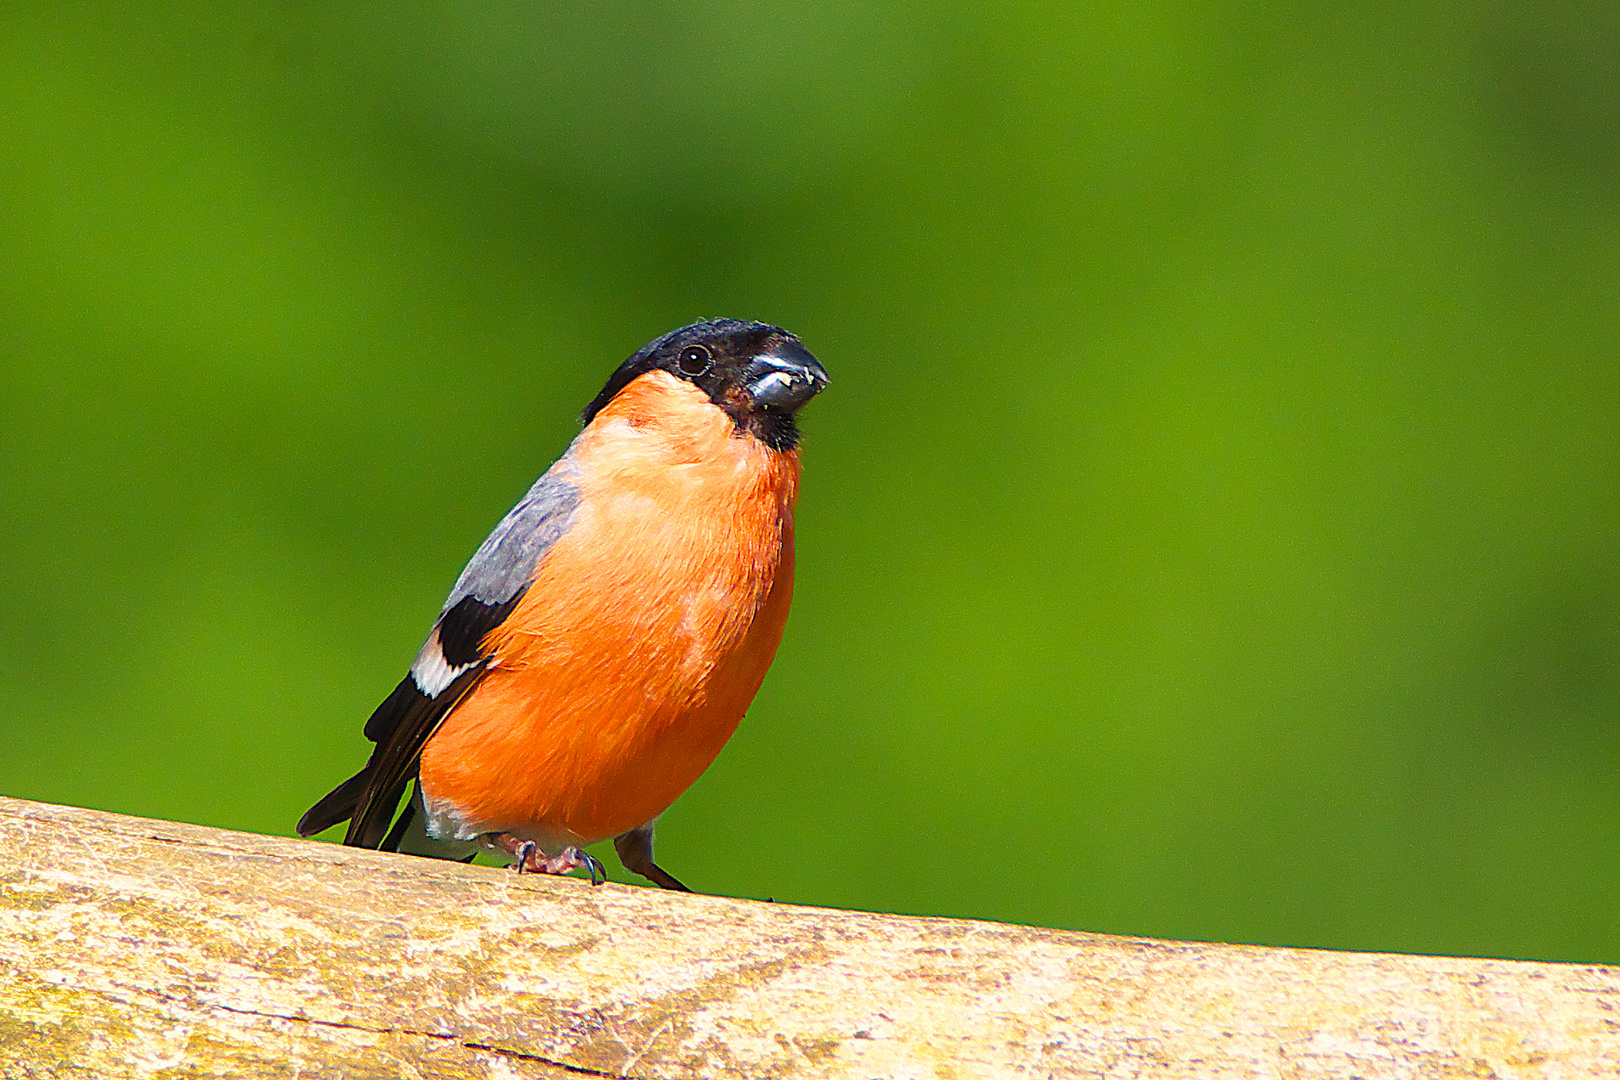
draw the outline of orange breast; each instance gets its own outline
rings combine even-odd
[[[657,816],[704,771],[733,732],[762,682],[782,635],[791,597],[793,572],[793,511],[799,476],[797,453],[779,453],[733,431],[732,423],[702,392],[660,371],[631,383],[593,422],[572,447],[582,499],[573,527],[546,555],[534,582],[515,612],[485,639],[497,660],[493,671],[446,720],[423,751],[419,775],[429,807],[449,809],[463,833],[507,830],[548,844],[591,842],[620,834]]]

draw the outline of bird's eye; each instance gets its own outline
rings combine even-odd
[[[707,347],[700,345],[694,345],[686,348],[682,351],[678,359],[677,364],[681,373],[689,377],[699,376],[708,371],[712,361],[712,354]]]

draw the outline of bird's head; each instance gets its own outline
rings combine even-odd
[[[739,432],[753,435],[775,450],[793,449],[799,439],[794,413],[829,384],[826,370],[791,332],[767,324],[718,318],[689,325],[650,342],[622,364],[582,414],[587,424],[630,383],[649,372],[662,371],[699,389],[733,420]]]

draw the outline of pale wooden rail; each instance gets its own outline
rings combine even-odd
[[[323,1077],[990,1077],[1620,1077],[1620,968],[1163,942],[966,921],[823,910],[562,880],[0,798],[0,1077],[318,1076]]]

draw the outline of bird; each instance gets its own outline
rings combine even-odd
[[[800,481],[798,410],[829,385],[827,371],[794,334],[772,324],[713,318],[677,329],[648,343],[619,365],[583,412],[581,432],[483,541],[455,583],[406,675],[368,718],[363,733],[374,746],[364,767],[317,802],[296,825],[305,838],[347,821],[346,845],[469,861],[482,849],[507,856],[517,872],[564,874],[584,868],[595,885],[607,875],[587,846],[611,838],[625,868],[666,889],[691,891],[653,861],[653,830],[658,817],[704,772],[733,733],[761,686],[781,640],[793,593],[795,507]]]

